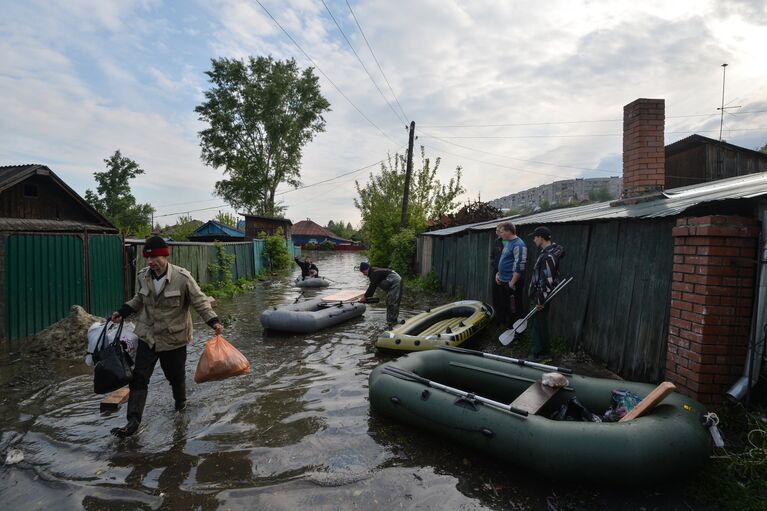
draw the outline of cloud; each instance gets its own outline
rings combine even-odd
[[[744,105],[740,112],[767,110],[763,48],[767,46],[765,2],[603,2],[559,0],[537,5],[514,2],[436,0],[376,2],[364,0],[351,4],[404,111],[417,123],[418,145],[425,145],[430,158],[442,157],[439,179],[447,182],[458,165],[463,166],[467,199],[480,195],[486,200],[566,177],[603,176],[620,168],[622,106],[638,97],[666,98],[668,143],[689,135],[692,130],[719,130],[717,115],[689,118],[688,114],[715,114],[721,100],[721,63],[727,62],[727,103]],[[221,172],[201,165],[197,133],[202,127],[192,110],[202,100],[210,58],[261,55],[295,59],[302,68],[312,65],[255,2],[230,0],[177,5],[152,1],[110,2],[75,0],[63,3],[11,3],[0,21],[0,85],[6,94],[0,106],[0,157],[3,163],[48,162],[81,192],[92,183],[90,172],[103,168],[102,160],[118,148],[148,170],[134,183],[138,199],[167,204],[166,189],[174,189],[174,202],[208,200]],[[326,115],[327,129],[304,149],[302,183],[311,185],[385,158],[387,152],[404,151],[408,133],[365,73],[320,2],[309,0],[260,0],[354,106],[323,76],[319,82],[333,109]],[[367,182],[368,170],[283,195],[290,217],[356,221],[354,181]],[[399,111],[344,1],[326,2],[392,106]],[[764,143],[767,132],[734,130],[767,126],[767,114],[727,114],[727,141],[753,148]],[[356,107],[386,133],[385,137],[356,111]],[[473,125],[461,129],[444,125]]]

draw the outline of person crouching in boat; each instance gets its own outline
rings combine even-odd
[[[402,288],[401,277],[393,270],[386,268],[371,267],[368,262],[360,262],[359,269],[362,273],[369,278],[370,284],[362,301],[366,300],[373,297],[375,290],[379,287],[386,292],[387,296],[386,302],[387,308],[387,328],[390,329],[397,323],[402,292]]]
[[[305,257],[303,262],[298,258],[294,258],[297,265],[301,268],[302,274],[302,280],[309,278],[314,278],[319,276],[318,268],[309,257]]]

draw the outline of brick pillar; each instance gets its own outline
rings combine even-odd
[[[726,390],[742,375],[750,332],[754,294],[759,228],[756,220],[734,216],[681,217],[672,232],[675,239],[672,293],[666,363],[666,379],[676,384],[679,391],[704,403],[718,403],[723,401]]]
[[[624,107],[623,128],[623,198],[629,198],[649,194],[664,189],[665,181],[665,154],[664,139],[665,101],[661,99],[638,99]]]

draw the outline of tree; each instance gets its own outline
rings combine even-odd
[[[303,146],[325,129],[324,112],[329,111],[329,103],[321,94],[318,78],[311,67],[300,71],[294,60],[281,61],[268,57],[250,58],[246,61],[226,58],[212,60],[212,69],[206,73],[213,85],[205,94],[206,101],[194,109],[200,120],[209,124],[209,128],[199,132],[203,162],[217,169],[221,168],[227,178],[216,183],[216,193],[237,210],[264,216],[277,216],[286,208],[275,204],[275,191],[282,182],[297,188],[300,184],[300,168]]]
[[[758,151],[767,154],[767,143],[766,143],[761,147],[756,149]]]
[[[601,187],[590,190],[588,195],[590,200],[596,202],[605,202],[613,198],[608,189],[604,187]]]
[[[138,204],[131,192],[129,181],[145,171],[132,159],[122,156],[120,150],[116,150],[112,156],[103,160],[106,165],[106,171],[93,173],[97,186],[96,193],[89,189],[85,192],[85,200],[96,209],[125,234],[130,233],[145,232],[151,230],[151,216],[155,209],[149,204]]]
[[[201,223],[192,219],[194,218],[188,214],[179,216],[176,225],[172,228],[171,237],[176,241],[184,241],[188,240],[190,235],[198,228]]]
[[[380,172],[375,175],[371,173],[368,183],[362,188],[358,182],[354,182],[359,197],[354,199],[355,206],[361,212],[363,237],[369,242],[371,263],[377,265],[389,265],[393,249],[392,240],[400,229],[401,211],[403,198],[406,162],[406,157],[397,153],[381,164]],[[425,156],[425,148],[421,147],[421,168],[414,167],[410,183],[407,228],[412,230],[415,235],[425,230],[430,220],[439,218],[456,207],[456,198],[466,190],[460,185],[461,168],[457,166],[455,174],[445,186],[435,177],[441,161],[438,157],[432,166],[430,159]]]
[[[326,227],[327,229],[335,234],[339,237],[345,239],[350,239],[354,236],[356,232],[353,228],[350,222],[345,223],[341,220],[337,222],[330,220]]]
[[[237,227],[238,220],[236,216],[228,212],[219,211],[217,215],[214,218],[214,220],[220,223],[231,227],[236,229]]]

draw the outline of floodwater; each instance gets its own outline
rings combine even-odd
[[[0,467],[0,502],[8,510],[117,509],[439,509],[640,509],[686,509],[681,498],[659,490],[631,491],[631,497],[605,489],[589,489],[532,476],[508,462],[495,460],[370,414],[367,381],[370,370],[393,356],[377,354],[372,342],[385,325],[385,303],[370,305],[364,316],[333,328],[308,335],[264,334],[258,316],[265,308],[295,301],[301,291],[290,285],[298,272],[261,283],[250,293],[218,301],[218,315],[233,318],[223,335],[251,361],[250,374],[218,382],[193,384],[195,365],[211,330],[196,317],[195,341],[190,347],[187,367],[188,405],[184,413],[174,413],[170,388],[158,366],[152,378],[141,431],[130,439],[116,439],[108,431],[125,423],[125,408],[111,414],[99,414],[100,397],[92,393],[92,371],[80,361],[30,360],[6,354],[0,362],[0,455],[13,448],[22,452],[23,462]],[[344,289],[365,289],[368,280],[353,270],[361,256],[340,253],[317,255],[321,274],[335,281],[329,289],[305,291],[305,298]],[[400,317],[407,317],[434,303],[412,304],[406,292]],[[470,346],[479,347],[492,341],[487,332]]]

